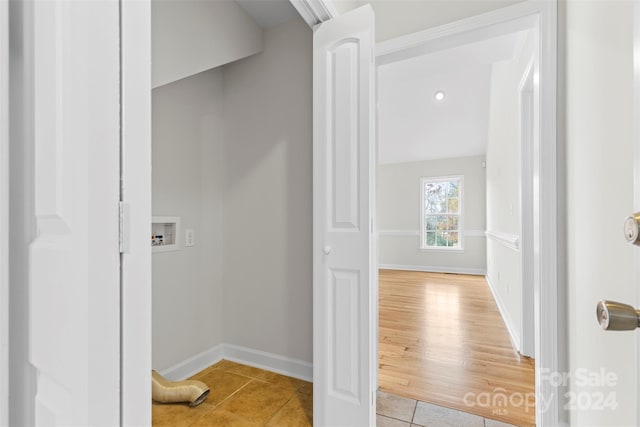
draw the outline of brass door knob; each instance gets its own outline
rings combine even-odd
[[[597,303],[597,318],[600,325],[604,330],[634,330],[640,326],[640,311],[629,305],[613,301],[602,300]]]

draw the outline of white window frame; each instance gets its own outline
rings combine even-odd
[[[429,252],[433,251],[452,252],[464,252],[464,175],[454,175],[450,176],[420,177],[420,250]],[[434,246],[426,246],[426,227],[424,207],[425,207],[425,194],[424,190],[426,182],[439,182],[450,181],[453,180],[459,180],[460,184],[459,189],[459,205],[458,236],[459,245],[456,247]]]

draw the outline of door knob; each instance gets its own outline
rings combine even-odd
[[[329,255],[330,254],[332,249],[331,246],[324,246],[323,248],[323,252],[325,255]]]
[[[624,237],[628,242],[636,245],[640,245],[640,211],[632,215],[627,217],[624,222]]]
[[[613,301],[601,300],[597,305],[597,318],[600,325],[604,330],[633,330],[640,327],[640,311],[629,305]]]

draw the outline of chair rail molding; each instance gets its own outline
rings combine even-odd
[[[486,237],[489,239],[497,242],[508,248],[519,251],[520,245],[520,236],[513,234],[500,232],[487,230],[486,233]]]

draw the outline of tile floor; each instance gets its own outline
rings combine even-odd
[[[154,427],[250,427],[257,426],[280,427],[305,427],[313,425],[312,415],[313,411],[312,383],[226,360],[223,360],[189,378],[205,382],[211,388],[208,398],[199,406],[192,408],[185,404],[163,404],[152,402],[152,421]],[[478,416],[394,395],[379,391],[377,397],[377,427],[514,427],[510,425]]]
[[[378,391],[377,398],[377,427],[490,427],[515,427],[509,424],[481,417],[476,415],[455,410]]]
[[[285,427],[301,427],[312,426],[312,383],[229,361],[224,359],[190,378],[204,382],[210,387],[210,393],[205,402],[196,407],[192,408],[185,404],[161,404],[152,402],[152,423],[154,427],[198,427],[202,426],[237,427],[270,426]]]

